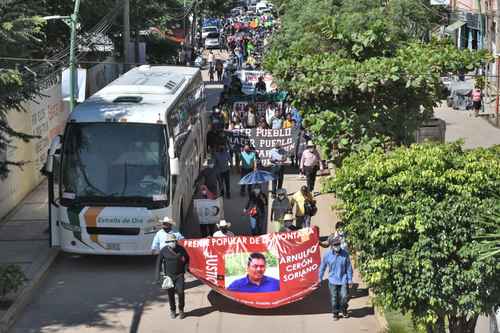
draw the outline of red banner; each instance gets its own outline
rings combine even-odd
[[[252,237],[243,236],[181,240],[180,244],[185,248],[190,257],[189,269],[192,274],[219,293],[236,301],[255,308],[274,308],[300,300],[317,288],[318,284],[318,272],[321,259],[319,245],[319,230],[316,226],[292,232],[274,233]]]

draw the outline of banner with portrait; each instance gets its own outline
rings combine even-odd
[[[281,129],[266,129],[255,128],[251,129],[236,129],[229,131],[225,131],[226,135],[227,141],[231,147],[242,147],[247,144],[254,148],[263,166],[270,165],[271,154],[271,150],[275,147],[276,143],[280,143],[281,147],[286,153],[288,157],[294,156],[296,153],[296,149],[300,136],[300,130],[295,128]]]
[[[221,237],[183,240],[179,242],[186,250],[190,258],[189,269],[193,275],[219,293],[231,299],[251,307],[260,308],[274,308],[300,300],[317,288],[319,280],[318,274],[321,261],[319,243],[319,230],[316,226],[291,232],[273,233],[260,236],[251,236]]]
[[[193,203],[195,214],[198,220],[199,224],[215,224],[224,218],[223,200],[221,196],[216,199],[194,199]]]

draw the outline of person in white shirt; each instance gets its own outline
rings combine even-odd
[[[184,239],[183,235],[174,229],[173,226],[175,223],[173,220],[165,216],[158,221],[162,228],[155,235],[152,244],[151,249],[153,254],[158,254],[161,249],[166,245],[167,241],[167,234],[173,234],[176,238],[178,240]]]
[[[231,237],[235,236],[234,233],[229,230],[229,228],[231,225],[231,223],[229,223],[225,220],[221,220],[219,224],[217,224],[217,227],[220,229],[214,233],[213,236],[214,237]]]

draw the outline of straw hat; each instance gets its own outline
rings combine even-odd
[[[175,223],[172,219],[167,216],[163,216],[165,217],[159,218],[158,223],[160,225],[167,224],[174,225]]]
[[[230,223],[225,220],[221,220],[217,225],[217,227],[222,228],[220,227],[225,227],[229,228],[231,225],[231,223]]]

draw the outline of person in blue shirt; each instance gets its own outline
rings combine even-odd
[[[339,236],[331,240],[331,251],[328,251],[321,261],[319,272],[319,280],[321,281],[327,268],[329,269],[328,281],[331,297],[331,301],[333,316],[334,320],[338,320],[340,311],[342,311],[343,317],[346,318],[349,316],[347,311],[348,299],[348,291],[352,284],[352,280],[353,272],[349,256],[347,252],[341,248],[341,244],[342,240]]]
[[[256,170],[257,166],[257,156],[255,152],[251,150],[250,146],[247,143],[240,155],[240,163],[241,161],[240,173],[241,179],[249,173]],[[252,189],[252,185],[241,185],[240,190],[240,195],[243,196],[245,195],[245,186],[247,187],[247,191],[249,194]]]
[[[280,280],[264,275],[266,268],[266,260],[264,254],[255,252],[250,254],[247,265],[247,275],[244,277],[234,281],[228,286],[227,290],[235,292],[256,293],[271,292],[280,291]]]

